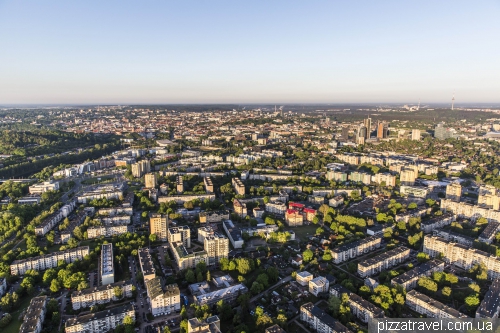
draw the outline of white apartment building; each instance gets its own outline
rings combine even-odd
[[[347,294],[349,298],[349,306],[351,310],[351,313],[358,317],[362,321],[366,323],[373,318],[384,318],[385,314],[383,310],[356,294],[351,292],[346,288],[338,284],[330,287],[330,295],[336,296],[337,298],[341,299],[343,294]]]
[[[133,285],[129,282],[120,281],[115,283],[91,288],[83,289],[78,291],[74,291],[71,295],[71,299],[72,305],[73,310],[78,310],[82,308],[89,308],[96,304],[105,304],[119,299],[115,296],[114,289],[115,287],[119,287],[123,293],[123,297],[126,298],[132,297],[132,287]]]
[[[129,304],[94,313],[91,313],[68,319],[65,325],[65,333],[79,333],[83,332],[88,333],[97,333],[106,332],[114,329],[123,323],[124,318],[127,316],[135,320],[135,313],[133,305]]]
[[[343,244],[340,246],[331,250],[331,252],[333,259],[336,264],[343,262],[356,257],[362,254],[367,253],[374,250],[379,248],[382,240],[382,236],[378,235],[374,236],[370,236],[360,240],[351,243]]]
[[[91,239],[101,237],[109,238],[115,236],[123,234],[129,231],[129,227],[125,225],[119,225],[115,226],[107,226],[89,227],[87,230],[87,235],[88,239]]]
[[[235,177],[235,178],[232,179],[232,184],[234,188],[236,193],[239,195],[245,195],[245,186],[240,179]]]
[[[338,321],[329,315],[321,309],[310,302],[305,304],[300,307],[300,319],[317,332],[320,333],[352,333],[349,329],[343,325]]]
[[[59,190],[59,182],[55,181],[47,181],[42,183],[33,185],[29,187],[29,193],[32,194],[40,194],[44,193],[48,191],[55,191]]]
[[[35,297],[30,301],[30,304],[24,316],[24,320],[19,330],[19,333],[40,333],[42,329],[43,323],[45,318],[47,301],[47,296],[41,296]]]
[[[286,210],[287,212],[287,208],[286,204],[280,201],[275,201],[273,202],[269,202],[266,204],[265,205],[265,211],[269,213],[280,215],[285,215]]]
[[[434,259],[433,259],[414,268],[396,277],[391,280],[391,285],[399,285],[408,290],[415,288],[419,278],[423,276],[430,276],[433,272],[440,271],[444,271],[444,262]]]
[[[229,242],[228,238],[219,233],[215,233],[212,235],[208,235],[204,240],[204,249],[207,254],[208,258],[208,266],[214,267],[219,265],[220,260],[223,258],[228,258],[229,248]]]
[[[495,210],[486,208],[476,205],[472,205],[467,203],[461,202],[456,202],[450,199],[441,199],[441,209],[446,212],[451,212],[461,217],[469,218],[474,221],[481,217],[488,219],[488,221],[495,221],[500,222],[500,211]]]
[[[71,263],[78,260],[82,260],[85,256],[89,255],[89,247],[85,246],[58,252],[54,252],[49,254],[28,258],[26,259],[16,260],[10,265],[11,275],[24,275],[26,271],[32,269],[38,271],[47,270],[45,269],[53,268],[58,266],[58,261],[61,260],[67,263]]]
[[[437,216],[432,218],[428,220],[423,220],[421,223],[421,230],[425,233],[430,233],[434,230],[449,225],[456,220],[456,215],[455,215],[451,213],[446,213],[441,216]]]
[[[488,291],[485,295],[484,298],[479,306],[476,311],[475,318],[498,318],[500,313],[500,280],[496,279],[492,283]]]
[[[168,242],[172,244],[175,243],[182,243],[186,248],[190,248],[191,246],[190,230],[189,227],[185,226],[180,226],[178,227],[172,227],[168,229]]]
[[[228,220],[223,222],[223,228],[225,231],[233,247],[233,248],[238,249],[242,248],[244,242],[240,228],[236,228],[231,220]]]
[[[411,309],[421,314],[425,315],[429,318],[469,318],[468,316],[448,306],[425,295],[414,290],[410,290],[406,295],[406,300],[405,304]]]
[[[41,224],[35,227],[35,235],[39,236],[43,236],[51,230],[62,220],[68,216],[75,209],[76,205],[76,201],[72,201],[62,207],[55,213],[47,217],[43,220]]]
[[[371,276],[379,273],[397,265],[402,263],[408,259],[410,255],[410,249],[403,246],[401,246],[382,253],[374,257],[366,259],[358,263],[358,274],[363,278]]]
[[[114,269],[113,250],[113,246],[110,242],[109,244],[103,244],[101,248],[100,267],[100,271],[101,281],[102,285],[106,285],[114,283]]]
[[[158,238],[159,240],[163,241],[167,241],[168,239],[168,216],[163,214],[162,214],[152,213],[154,214],[150,214],[150,234],[155,234]]]
[[[146,281],[155,278],[156,274],[153,261],[150,253],[150,249],[148,248],[139,248],[138,251],[139,262],[142,274],[143,274],[144,281]]]
[[[221,333],[220,322],[219,318],[216,316],[211,316],[202,321],[197,318],[193,318],[188,320],[188,329],[187,333]]]
[[[468,270],[478,263],[483,263],[487,269],[488,278],[492,280],[500,278],[500,258],[480,250],[472,248],[459,244],[447,241],[442,238],[434,236],[425,236],[424,239],[423,252],[427,254],[431,257],[435,257],[442,254],[442,257],[445,262],[453,264],[463,269]]]
[[[372,178],[375,183],[381,185],[385,182],[385,186],[392,186],[392,187],[396,186],[396,176],[394,176],[388,173],[379,173],[372,177]]]
[[[180,311],[181,307],[180,302],[180,291],[177,284],[168,285],[163,289],[161,285],[161,281],[159,277],[156,277],[145,282],[147,291],[148,299],[149,304],[151,312],[155,317],[161,315],[165,315],[170,314],[174,312]]]
[[[118,200],[123,198],[123,191],[121,187],[116,187],[108,185],[101,186],[97,186],[92,190],[86,191],[81,194],[77,195],[77,202],[80,204],[85,204],[95,199],[102,199],[102,198]]]
[[[309,292],[314,295],[317,296],[321,293],[323,293],[328,292],[329,288],[329,282],[325,277],[319,276],[309,281]]]
[[[303,272],[298,272],[296,275],[296,282],[303,286],[308,286],[310,281],[314,278],[312,274],[306,271],[301,271]]]

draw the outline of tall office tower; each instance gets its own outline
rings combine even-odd
[[[462,189],[462,185],[461,187],[460,183],[455,182],[448,185],[447,184],[446,191],[446,199],[449,199],[453,201],[460,202],[461,195]]]
[[[443,123],[438,123],[440,124],[437,124],[434,130],[434,137],[438,139],[443,140],[450,138],[454,138],[455,137],[455,133],[454,129],[446,128]]]
[[[413,129],[412,131],[412,135],[411,139],[416,141],[420,141],[421,139],[421,133],[419,129]]]
[[[341,135],[343,140],[347,141],[349,137],[349,127],[343,127],[342,129],[342,133]]]
[[[145,175],[145,187],[148,188],[155,188],[157,184],[157,178],[155,173],[149,173]]]
[[[132,173],[135,178],[139,178],[143,176],[142,175],[151,171],[151,168],[149,160],[143,160],[136,163],[132,164]]]
[[[364,125],[366,128],[366,132],[365,139],[369,139],[371,134],[372,126],[372,120],[369,116],[367,119],[364,119]]]
[[[388,136],[388,124],[384,122],[379,122],[377,128],[377,138],[387,138]]]
[[[153,214],[150,215],[150,234],[154,234],[157,235],[158,239],[162,240],[163,241],[167,241],[168,239],[168,219],[167,215],[153,213]]]
[[[357,137],[358,138],[362,137],[362,138],[366,139],[368,138],[367,136],[368,134],[367,127],[363,125],[362,125],[358,128]]]

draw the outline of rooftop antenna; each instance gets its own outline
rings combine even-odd
[[[452,108],[450,109],[454,110],[454,106],[455,96],[454,97],[455,93],[456,92],[453,92],[452,103]]]

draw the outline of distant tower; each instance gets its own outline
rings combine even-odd
[[[452,101],[452,108],[450,109],[454,110],[454,103],[455,99],[454,94],[453,92]]]

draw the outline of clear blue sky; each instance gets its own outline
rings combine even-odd
[[[15,103],[228,103],[258,102],[281,103],[306,102],[391,102],[416,103],[420,97],[423,102],[449,102],[455,89],[457,102],[500,102],[500,1],[423,0],[419,1],[311,1],[275,0],[257,1],[179,0],[173,1],[81,0],[0,0],[0,104]]]

